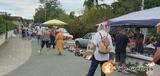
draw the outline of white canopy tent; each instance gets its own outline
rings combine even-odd
[[[108,21],[108,25],[112,27],[121,26],[137,27],[151,27],[155,26],[159,21],[160,23],[160,7],[157,7],[153,8],[140,11],[130,13],[116,18],[111,19]]]

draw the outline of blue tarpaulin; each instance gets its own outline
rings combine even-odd
[[[140,11],[130,13],[116,18],[111,19],[108,21],[108,25],[112,27],[122,26],[127,27],[153,27],[158,23],[160,22],[160,7],[156,7],[154,8],[148,9]]]

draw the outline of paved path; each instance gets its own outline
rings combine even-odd
[[[0,76],[1,76],[15,69],[21,65],[28,59],[29,59],[29,58],[31,54],[31,49],[32,51],[31,46],[31,42],[26,40],[22,40],[18,38],[12,38],[10,39],[1,46],[0,47]]]
[[[29,60],[24,64],[15,70],[5,75],[6,76],[85,76],[88,70],[90,63],[91,62],[87,61],[80,57],[75,57],[73,53],[66,51],[64,51],[62,56],[57,56],[54,51],[53,49],[50,55],[43,54],[45,53],[41,54],[39,54],[38,55],[37,50],[39,50],[39,46],[35,46],[37,45],[35,40],[33,40],[32,43],[32,54]],[[133,76],[135,75],[127,74],[127,75],[116,72],[109,76]],[[96,74],[95,76],[100,76],[100,71],[101,70],[97,69]]]

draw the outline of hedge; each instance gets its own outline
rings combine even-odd
[[[0,18],[0,34],[5,33],[7,31],[14,29],[16,27],[11,21],[5,20],[1,15]]]

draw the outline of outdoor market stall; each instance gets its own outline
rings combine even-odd
[[[65,28],[61,28],[59,27],[64,26],[68,24],[64,22],[56,19],[52,19],[54,20],[50,20],[43,23],[45,25],[51,27],[58,27],[58,30],[63,34],[64,38],[64,48],[67,50],[71,51],[75,50],[75,41],[73,39],[73,35],[69,34],[69,33]]]
[[[137,28],[145,28],[156,27],[154,26],[160,22],[160,7],[156,7],[154,8],[148,9],[140,11],[130,13],[116,18],[111,19],[107,21],[107,25],[105,26],[116,27],[122,27]],[[128,55],[127,53],[127,66],[135,66],[133,67],[146,66],[143,64],[147,64],[146,63],[151,61],[153,56],[154,55],[150,56],[145,54],[146,55],[137,54],[133,53],[129,53]],[[134,72],[141,74],[146,72],[144,71],[134,70]],[[149,54],[150,54],[152,53],[147,51],[152,51],[149,49],[145,49],[148,53]],[[152,54],[154,54],[153,51]],[[132,71],[133,73],[133,70]]]
[[[159,16],[160,12],[160,7],[156,7],[154,8],[148,9],[140,11],[130,13],[116,18],[111,19],[108,21],[108,25],[112,27],[124,26],[129,27],[143,27],[141,28],[150,27],[154,27],[159,21],[160,23],[160,14]]]

